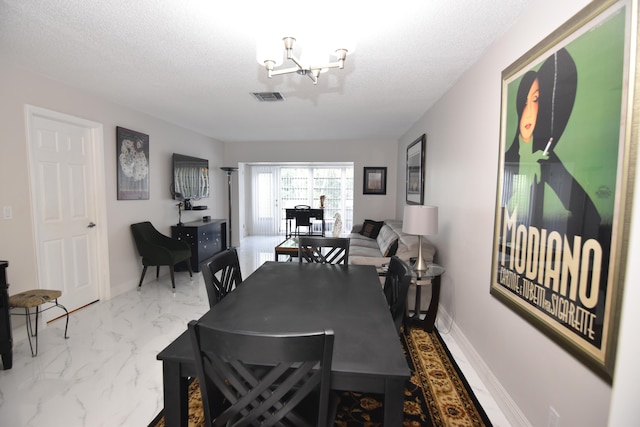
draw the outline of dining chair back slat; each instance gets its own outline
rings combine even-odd
[[[348,264],[350,238],[331,237],[299,236],[299,246],[298,257],[300,263],[307,262],[313,263],[336,264]]]
[[[232,331],[205,326],[197,321],[191,321],[188,326],[191,341],[196,360],[196,370],[200,385],[206,424],[210,426],[246,426],[250,425],[273,426],[326,426],[332,424],[334,413],[330,408],[330,388],[334,335],[332,330],[315,331],[306,333],[263,334],[258,332]]]
[[[230,248],[215,255],[202,263],[201,268],[209,301],[210,308],[222,299],[236,287],[242,283],[242,276],[237,252],[235,248]]]
[[[401,327],[406,317],[406,303],[408,291],[412,277],[410,268],[406,263],[396,256],[391,257],[386,277],[383,290],[398,333],[400,333]]]

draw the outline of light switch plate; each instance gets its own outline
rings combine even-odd
[[[10,206],[4,206],[3,209],[3,218],[6,220],[12,219],[12,207]]]

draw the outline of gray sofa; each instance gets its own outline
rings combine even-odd
[[[350,238],[349,261],[350,264],[361,264],[380,266],[389,262],[390,254],[385,257],[385,252],[392,248],[397,240],[397,248],[394,254],[410,265],[410,259],[418,256],[418,244],[419,238],[414,235],[407,234],[402,231],[402,221],[398,220],[384,220],[382,227],[375,239],[361,235],[362,224],[355,225],[348,237]],[[436,252],[436,248],[424,236],[422,239],[422,256],[427,263],[433,262]]]

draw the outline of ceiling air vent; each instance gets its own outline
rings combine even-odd
[[[258,101],[263,102],[276,102],[283,101],[285,100],[283,96],[280,92],[254,92],[252,93],[251,93]]]

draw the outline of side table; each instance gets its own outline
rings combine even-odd
[[[414,277],[412,284],[416,285],[416,298],[415,302],[414,315],[408,318],[409,323],[420,327],[429,332],[433,331],[439,303],[439,299],[441,280],[441,276],[445,271],[444,267],[433,263],[428,266],[426,271],[419,276]],[[421,307],[420,309],[421,297],[421,287],[429,284],[430,282],[432,286],[432,291],[431,300],[424,319],[420,319]]]

